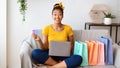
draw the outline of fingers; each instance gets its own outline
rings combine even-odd
[[[33,34],[32,32],[32,36],[35,40],[36,36],[34,33]]]
[[[35,40],[39,40],[39,36],[33,33],[32,32],[32,36]]]

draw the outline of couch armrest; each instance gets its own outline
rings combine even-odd
[[[120,68],[120,46],[119,46],[116,44],[114,44],[113,47],[113,53],[114,61],[114,65],[117,67],[115,68]]]
[[[32,49],[28,43],[24,41],[22,44],[20,51],[20,58],[21,64],[21,68],[32,68],[31,53]]]
[[[33,35],[30,35],[24,39],[21,45],[20,52],[20,58],[21,64],[21,68],[32,68],[32,64],[34,63],[31,58],[31,53],[33,49],[35,49],[40,48],[40,44],[34,40],[35,39],[31,36]]]

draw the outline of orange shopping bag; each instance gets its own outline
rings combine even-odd
[[[89,65],[97,65],[98,61],[98,43],[97,43],[94,41],[85,41],[88,47],[88,61]]]

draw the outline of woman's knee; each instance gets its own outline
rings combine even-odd
[[[73,55],[73,59],[74,57],[76,64],[77,62],[79,66],[81,64],[83,59],[82,58],[80,55]]]
[[[45,63],[45,61],[49,58],[48,53],[47,51],[44,51],[40,49],[36,49],[32,51],[32,58],[35,60],[40,63]]]
[[[68,68],[74,68],[78,66],[80,66],[80,65],[82,62],[82,57],[78,55],[73,55],[69,58],[65,59],[65,60],[67,67]]]
[[[40,49],[34,49],[32,52],[32,57],[36,57],[38,54],[42,52],[42,50]]]

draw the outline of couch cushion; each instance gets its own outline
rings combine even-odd
[[[81,30],[73,30],[74,36],[74,40],[80,40],[81,36]]]
[[[106,37],[110,37],[108,31],[109,30],[81,30],[82,32],[81,31],[81,36],[80,40],[82,41],[89,40],[97,40],[98,38],[98,37],[102,36]]]

